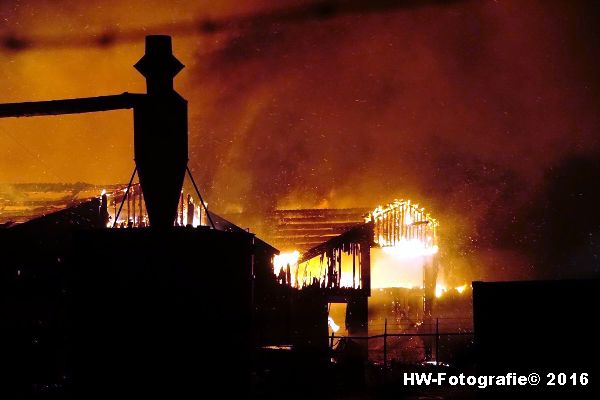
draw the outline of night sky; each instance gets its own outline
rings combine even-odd
[[[411,198],[427,208],[441,222],[442,254],[449,269],[469,278],[517,278],[598,275],[600,236],[599,195],[600,106],[600,3],[593,1],[374,1],[375,7],[363,7],[360,2],[333,2],[316,8],[308,1],[213,2],[209,1],[0,1],[0,103],[145,91],[143,78],[131,67],[143,55],[143,42],[135,34],[173,34],[175,55],[187,66],[176,79],[176,88],[190,103],[190,164],[213,210],[227,213],[242,211],[260,215],[274,208],[375,206],[397,198]],[[129,111],[100,114],[0,121],[0,182],[126,182],[132,169],[132,119]],[[205,28],[192,35],[179,29],[183,23],[197,23]],[[273,17],[273,9],[296,9],[295,18]],[[253,23],[213,25],[200,21],[238,21]]]

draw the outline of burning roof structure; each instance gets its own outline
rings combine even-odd
[[[98,197],[102,190],[105,189],[110,192],[118,190],[120,185],[112,185],[100,186],[85,183],[63,184],[33,183],[35,184],[8,184],[0,185],[0,224],[5,227],[20,223],[72,207]]]
[[[364,216],[369,212],[368,208],[333,209],[291,209],[275,210],[267,215],[266,223],[270,226],[267,233],[268,240],[274,244],[283,251],[296,251],[303,252],[345,232],[349,229],[364,222]]]

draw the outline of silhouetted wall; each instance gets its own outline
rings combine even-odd
[[[489,282],[473,282],[474,331],[478,365],[481,373],[497,375],[511,372],[528,374],[534,372],[540,374],[544,383],[546,373],[589,373],[592,384],[596,375],[600,345],[596,329],[597,312],[596,308],[598,296],[600,292],[600,280],[559,280],[553,281]],[[571,385],[567,385],[569,391],[576,389]]]

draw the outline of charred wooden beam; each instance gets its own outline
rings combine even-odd
[[[337,248],[340,248],[351,243],[365,243],[369,248],[373,243],[373,223],[364,223],[366,224],[359,225],[338,236],[332,238],[326,242],[314,247],[303,254],[298,261],[300,263],[307,261],[322,254]]]

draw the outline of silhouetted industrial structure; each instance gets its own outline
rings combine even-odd
[[[250,388],[253,366],[265,360],[260,349],[270,345],[288,345],[301,350],[302,359],[316,368],[327,361],[327,299],[277,283],[273,271],[273,257],[279,251],[246,231],[209,212],[187,166],[187,102],[173,90],[173,78],[184,66],[172,55],[170,36],[147,36],[145,56],[134,66],[146,77],[147,93],[0,105],[0,118],[92,112],[132,108],[134,113],[134,143],[136,168],[127,187],[106,193],[61,210],[0,229],[2,268],[0,311],[1,332],[0,389],[15,397],[28,397],[54,388],[74,398],[104,398],[115,393],[136,398],[151,396],[175,397],[216,390],[226,396]],[[186,169],[196,190],[198,209],[191,194],[183,197],[182,186]],[[139,185],[133,184],[135,173],[139,173]],[[120,216],[126,204],[127,219]]]

